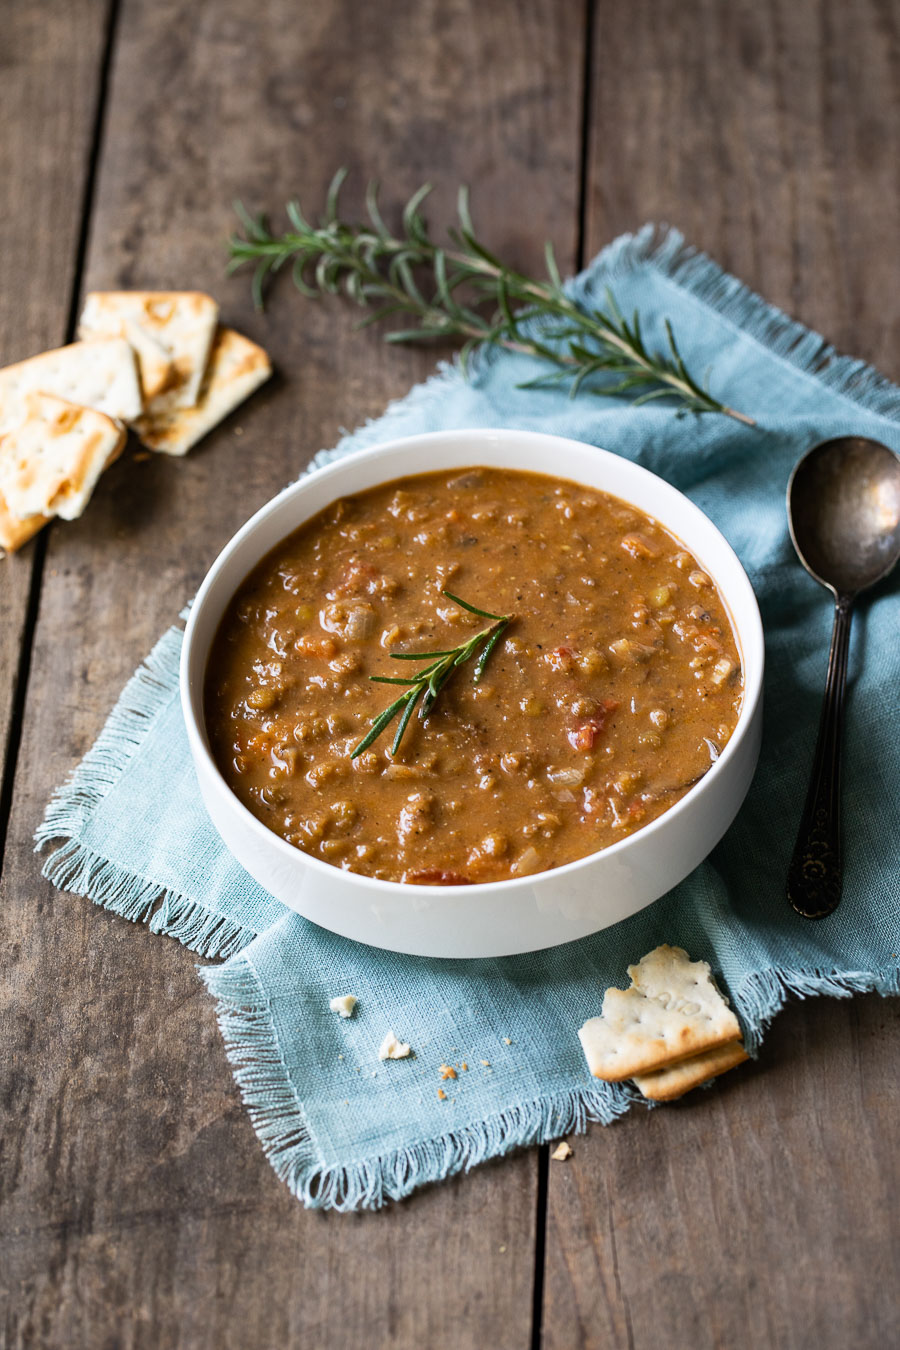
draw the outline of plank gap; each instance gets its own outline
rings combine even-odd
[[[541,1350],[543,1323],[543,1305],[548,1198],[550,1149],[548,1143],[538,1147],[537,1171],[535,1238],[535,1257],[533,1291],[531,1350]]]
[[[587,241],[589,161],[591,147],[590,132],[592,111],[593,57],[594,40],[595,0],[585,0],[583,25],[584,35],[584,51],[582,71],[582,108],[581,113],[576,255],[576,268],[580,270],[584,268]]]
[[[40,533],[34,543],[31,574],[14,686],[0,788],[0,878],[3,871],[16,768],[21,741],[36,625],[47,554],[50,525]],[[97,86],[97,98],[86,163],[78,235],[75,248],[70,296],[63,342],[72,342],[75,337],[97,175],[120,0],[109,0]]]
[[[115,40],[118,24],[121,0],[109,0],[103,47],[98,75],[97,100],[85,174],[81,208],[81,218],[75,253],[72,284],[66,328],[65,342],[72,342],[75,338],[80,307],[82,281],[86,262],[91,220],[93,210],[105,123]],[[36,572],[41,571],[47,548],[41,553],[41,568],[36,567]]]
[[[6,747],[0,784],[0,879],[2,877],[7,835],[12,803],[14,774],[21,741],[24,718],[25,696],[29,678],[33,645],[48,538],[52,523],[40,533],[35,541],[27,601],[12,697]]]

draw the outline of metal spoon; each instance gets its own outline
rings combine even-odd
[[[787,880],[787,897],[796,912],[809,919],[824,918],[836,909],[841,899],[842,877],[840,821],[840,765],[842,724],[852,606],[858,594],[887,575],[900,557],[900,459],[891,449],[875,441],[859,437],[840,437],[814,446],[795,467],[786,493],[789,527],[796,552],[807,571],[835,595],[835,612],[826,684],[810,783]]]

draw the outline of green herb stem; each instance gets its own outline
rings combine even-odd
[[[391,747],[392,756],[396,755],[404,734],[418,705],[420,720],[426,719],[454,671],[478,654],[473,674],[473,683],[479,684],[487,661],[512,619],[512,615],[500,616],[478,608],[446,591],[441,591],[443,596],[471,613],[492,620],[491,624],[465,642],[451,649],[414,653],[392,653],[392,659],[410,661],[432,661],[411,678],[374,675],[368,678],[374,682],[407,686],[406,691],[376,717],[369,731],[351,752],[351,760],[364,753],[399,715],[400,719]]]
[[[718,412],[751,426],[753,419],[714,398],[687,369],[670,323],[666,322],[666,348],[654,351],[645,344],[638,312],[628,321],[608,290],[606,308],[581,308],[566,294],[550,243],[545,246],[548,280],[539,282],[508,267],[475,237],[465,187],[459,191],[458,226],[449,231],[451,247],[440,247],[431,240],[421,208],[431,186],[420,187],[404,208],[401,234],[393,235],[380,214],[375,183],[367,193],[368,224],[351,224],[339,218],[339,193],[347,171],[341,169],[330,186],[324,217],[318,226],[309,224],[295,201],[286,206],[291,229],[280,235],[272,234],[264,217],[252,217],[237,203],[245,234],[231,236],[229,270],[252,265],[254,302],[262,308],[265,284],[271,275],[290,263],[295,286],[310,299],[342,292],[369,312],[360,327],[401,314],[411,316],[414,325],[388,331],[389,342],[416,342],[431,339],[461,339],[463,369],[475,349],[496,346],[542,359],[557,368],[524,383],[531,388],[567,380],[573,396],[583,389],[601,396],[629,395],[636,405],[674,396],[679,412]]]

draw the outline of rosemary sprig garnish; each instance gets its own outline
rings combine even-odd
[[[440,694],[456,669],[473,658],[481,647],[473,672],[473,684],[479,683],[489,658],[513,616],[499,616],[483,610],[442,589],[442,595],[469,612],[492,621],[489,626],[465,642],[452,649],[411,653],[391,653],[392,659],[406,661],[428,661],[432,662],[411,678],[373,675],[369,677],[373,682],[407,686],[406,691],[378,715],[368,732],[352,751],[350,759],[355,759],[374,742],[399,714],[400,720],[391,747],[391,754],[395,756],[415,709],[419,703],[419,719],[427,718]]]
[[[421,208],[432,187],[425,185],[412,196],[403,212],[401,234],[393,235],[382,218],[377,201],[377,184],[371,184],[367,194],[368,224],[353,224],[339,218],[338,197],[347,170],[340,170],[331,183],[321,224],[308,224],[295,200],[286,209],[292,229],[279,236],[271,232],[264,216],[252,217],[236,203],[246,236],[234,234],[229,242],[229,272],[249,263],[254,266],[253,296],[261,309],[266,279],[290,262],[296,288],[310,298],[342,292],[363,307],[373,309],[359,327],[399,314],[411,315],[414,325],[388,332],[388,342],[415,342],[431,339],[462,339],[462,368],[477,348],[497,346],[547,360],[559,369],[525,383],[524,388],[568,380],[573,397],[583,388],[602,396],[633,394],[636,405],[672,395],[678,399],[678,412],[720,412],[751,426],[754,420],[719,401],[687,370],[670,323],[666,322],[668,350],[651,350],[644,341],[639,313],[627,321],[608,290],[606,308],[582,309],[566,294],[550,242],[545,247],[548,281],[535,281],[507,266],[476,239],[470,216],[467,189],[460,188],[458,203],[459,226],[448,231],[452,248],[433,244]]]

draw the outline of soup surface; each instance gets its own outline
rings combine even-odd
[[[713,582],[679,540],[630,504],[565,480],[487,467],[408,477],[337,501],[282,542],[247,577],[227,609],[210,653],[205,688],[206,722],[214,757],[230,788],[261,821],[297,847],[337,866],[385,879],[438,884],[500,880],[560,866],[616,842],[663,813],[706,773],[735,729],[742,697],[742,669],[726,609]],[[353,757],[378,715],[404,691],[399,685],[372,682],[373,675],[412,680],[430,661],[397,661],[398,654],[452,650],[493,625],[443,595],[444,590],[493,615],[512,616],[475,683],[476,656],[455,668],[425,720],[413,715],[393,756],[390,750],[400,719]]]

